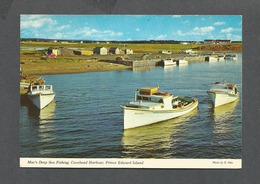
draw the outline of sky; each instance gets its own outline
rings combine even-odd
[[[158,15],[35,15],[23,14],[20,18],[20,38],[36,38],[64,40],[85,40],[108,41],[112,40],[119,41],[152,40],[165,40],[188,41],[202,41],[206,39],[227,39],[233,41],[242,41],[242,16],[238,15]]]

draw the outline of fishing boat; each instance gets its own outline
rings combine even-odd
[[[27,94],[27,96],[37,108],[42,109],[52,102],[53,101],[55,96],[55,92],[53,90],[53,86],[51,85],[31,85]]]
[[[188,64],[188,61],[184,59],[178,59],[177,64],[180,65],[184,64]]]
[[[237,60],[237,58],[238,58],[236,54],[227,54],[225,57],[226,60]]]
[[[211,99],[213,103],[214,107],[216,107],[233,102],[238,99],[239,95],[239,91],[236,86],[236,84],[228,83],[224,81],[225,82],[215,82],[212,86],[208,92],[207,90],[207,92]]]
[[[167,58],[163,60],[164,66],[169,66],[176,65],[177,64],[176,60],[175,60],[171,58]]]
[[[194,98],[190,97],[186,97],[175,96],[172,94],[165,92],[158,92],[158,86],[154,88],[142,88],[135,90],[135,99],[127,104],[121,107],[124,112],[124,129],[129,129],[147,125],[175,118],[185,114],[191,111],[196,108],[197,108],[198,104],[198,100]]]
[[[217,57],[217,60],[220,61],[224,61],[225,59],[225,55],[220,55],[220,53]]]
[[[206,62],[214,62],[218,61],[218,58],[214,56],[206,56],[205,59]]]

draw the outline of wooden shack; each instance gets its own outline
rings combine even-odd
[[[107,49],[104,47],[96,47],[93,49],[93,53],[96,54],[103,55],[107,55]]]
[[[109,49],[109,53],[114,54],[120,54],[120,49],[116,47],[112,47]]]

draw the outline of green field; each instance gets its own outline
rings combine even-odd
[[[187,49],[192,49],[196,51],[203,52],[214,51],[215,47],[218,48],[217,51],[223,50],[224,51],[234,51],[241,52],[242,50],[242,44],[240,43],[233,43],[221,46],[221,48],[220,49],[220,45],[211,45],[213,46],[202,44],[192,44],[188,45],[182,44],[136,44],[129,43],[127,44],[103,43],[64,43],[44,42],[21,42],[20,46],[23,48],[25,47],[40,48],[57,47],[61,47],[77,49],[93,50],[93,48],[98,47],[105,47],[109,49],[111,47],[117,47],[121,49],[132,49],[136,54],[139,53],[158,53],[163,50],[170,51],[177,53],[181,51],[183,51]],[[29,52],[22,51],[21,54],[29,54]]]

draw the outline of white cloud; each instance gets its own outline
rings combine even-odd
[[[223,29],[222,28],[221,33],[229,33],[234,31],[234,28],[230,27],[229,28]]]
[[[190,35],[205,35],[210,33],[216,29],[212,26],[207,26],[209,27],[196,27],[192,29],[192,32],[190,32]]]
[[[66,29],[68,29],[72,26],[68,25],[64,25],[57,27],[57,30],[60,31]]]
[[[180,30],[177,30],[176,34],[179,36],[185,36],[187,35]]]
[[[45,26],[51,26],[57,24],[57,21],[53,19],[49,16],[43,15],[22,15],[21,18],[21,24],[20,22],[21,29],[22,29],[39,28]]]
[[[208,36],[206,37],[211,36],[212,31],[216,30],[215,29],[213,26],[210,26],[206,27],[196,27],[191,30],[187,32],[184,32],[180,30],[178,30],[174,33],[172,33],[178,36],[184,37],[185,36],[203,36],[207,35]]]
[[[167,35],[166,34],[162,34],[158,36],[157,35],[156,39],[161,40],[162,40],[166,39]]]
[[[61,33],[56,33],[54,36],[55,39],[59,39],[63,38],[63,34]]]
[[[186,21],[181,22],[184,24],[189,24],[190,23],[187,19]]]
[[[214,25],[218,26],[227,24],[224,22],[215,22]]]
[[[121,32],[117,32],[110,30],[100,30],[87,27],[85,27],[74,31],[72,34],[73,35],[76,37],[78,36],[86,38],[91,38],[108,39],[114,39],[122,36],[124,34]]]
[[[140,31],[140,29],[138,28],[136,28],[135,31]]]

